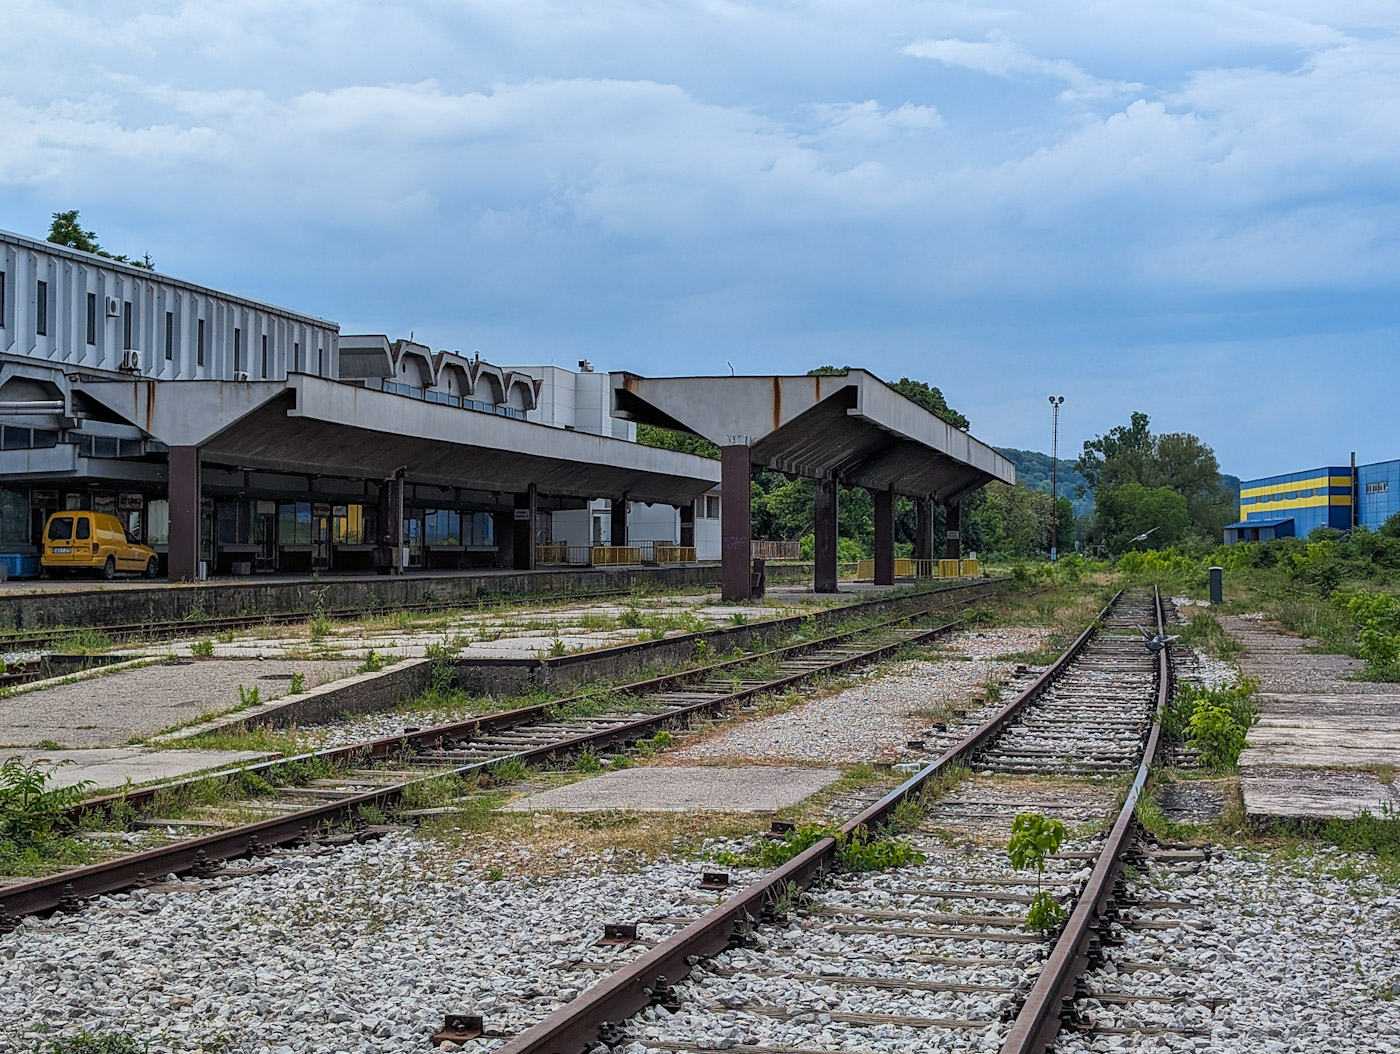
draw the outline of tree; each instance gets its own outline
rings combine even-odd
[[[971,427],[967,417],[949,407],[941,390],[924,382],[901,376],[899,381],[888,386],[953,426],[965,431]]]
[[[712,459],[719,459],[720,455],[719,448],[713,443],[699,436],[644,424],[637,424],[636,439],[638,444],[692,454]]]
[[[1186,499],[1170,487],[1151,488],[1133,482],[1112,487],[1100,488],[1096,493],[1096,512],[1104,543],[1110,552],[1116,554],[1134,548],[1153,548],[1169,546],[1182,540],[1191,524]],[[1145,534],[1147,538],[1139,543],[1133,539]]]
[[[1096,495],[1133,483],[1148,489],[1168,488],[1185,498],[1190,526],[1213,538],[1218,538],[1223,528],[1235,516],[1232,491],[1222,483],[1217,459],[1212,448],[1192,434],[1182,432],[1154,435],[1150,430],[1150,419],[1145,413],[1133,412],[1128,426],[1118,426],[1086,443],[1076,467]]]
[[[52,213],[52,221],[47,240],[52,243],[70,247],[143,269],[153,269],[153,263],[149,253],[144,254],[143,260],[134,260],[124,255],[118,255],[108,252],[101,247],[95,231],[85,230],[81,227],[79,210]]]

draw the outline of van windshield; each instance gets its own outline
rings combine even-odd
[[[73,517],[54,517],[50,522],[47,537],[51,540],[68,540],[72,539]]]

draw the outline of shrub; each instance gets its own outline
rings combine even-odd
[[[27,762],[17,755],[9,758],[0,767],[0,843],[8,842],[17,847],[28,847],[40,844],[50,837],[62,822],[69,807],[80,801],[94,785],[90,780],[67,787],[49,789],[55,769],[70,762],[51,763],[41,760]]]
[[[1170,736],[1199,751],[1201,766],[1213,769],[1228,769],[1237,766],[1240,753],[1247,745],[1247,732],[1260,718],[1252,699],[1258,688],[1258,678],[1245,677],[1229,688],[1212,689],[1187,684],[1178,688],[1163,719],[1163,729]]]
[[[1047,857],[1059,851],[1067,832],[1062,822],[1037,813],[1021,813],[1013,820],[1011,837],[1006,847],[1012,866],[1018,870],[1036,869],[1037,892],[1033,895],[1025,924],[1029,931],[1045,933],[1051,930],[1065,918],[1066,912],[1050,893],[1042,889],[1044,868]]]

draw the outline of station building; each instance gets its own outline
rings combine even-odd
[[[264,571],[404,570],[409,568],[534,567],[538,561],[579,562],[571,547],[641,540],[669,544],[670,559],[717,557],[719,465],[709,459],[635,444],[635,425],[610,416],[610,375],[555,367],[508,367],[382,335],[343,335],[335,322],[251,300],[48,242],[0,231],[0,552],[37,552],[45,519],[56,509],[111,511],[137,539],[156,548],[173,579]]]
[[[1244,481],[1240,493],[1240,521],[1225,527],[1225,544],[1285,537],[1305,537],[1318,526],[1347,531],[1354,526],[1375,530],[1400,509],[1400,461],[1393,460],[1356,466],[1331,466]]]

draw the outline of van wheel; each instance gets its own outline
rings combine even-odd
[[[114,579],[116,570],[114,557],[109,556],[103,566],[100,573],[100,577],[105,580],[110,580]]]
[[[158,575],[158,562],[156,558],[152,556],[149,560],[145,568],[144,574],[147,579],[155,579]]]

